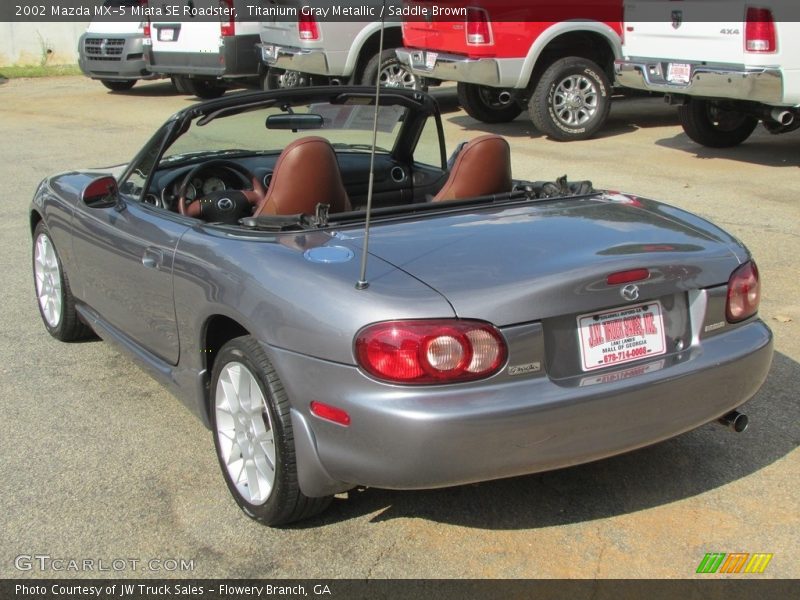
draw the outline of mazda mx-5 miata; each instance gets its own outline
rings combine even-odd
[[[242,510],[261,522],[278,526],[324,510],[333,495],[360,485],[402,490],[441,487],[532,473],[587,462],[649,445],[718,419],[743,430],[747,418],[735,409],[754,395],[766,377],[772,354],[772,333],[757,316],[760,275],[748,251],[737,239],[697,216],[656,201],[592,189],[590,182],[524,181],[512,178],[509,145],[499,136],[481,135],[447,156],[438,106],[430,96],[412,90],[386,89],[379,96],[367,88],[329,87],[250,93],[191,106],[170,118],[129,164],[112,171],[74,171],[46,178],[36,191],[30,211],[36,296],[45,328],[59,340],[73,340],[94,332],[138,360],[211,428],[224,480]]]

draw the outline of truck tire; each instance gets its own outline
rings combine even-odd
[[[281,89],[304,87],[315,85],[320,85],[323,83],[314,81],[311,74],[303,73],[298,71],[270,68],[265,72],[262,82],[262,86],[265,91]]]
[[[533,122],[537,129],[556,141],[567,141],[587,139],[594,135],[603,125],[610,109],[611,85],[603,69],[593,61],[580,57],[567,57],[555,61],[546,69],[537,83],[529,102],[529,111]]]
[[[419,90],[425,90],[424,79],[414,74],[403,64],[398,59],[394,49],[386,49],[378,56],[377,54],[370,59],[366,65],[362,74],[360,84],[368,86],[375,86],[380,71],[381,85],[387,87],[396,87]]]
[[[221,97],[227,89],[214,80],[194,78],[186,78],[184,82],[184,86],[187,92],[201,99],[213,99]]]
[[[137,80],[133,79],[129,80],[100,80],[103,85],[108,89],[112,91],[118,92],[122,92],[127,91],[133,88]]]
[[[513,98],[508,90],[474,84],[459,82],[457,86],[458,101],[470,117],[485,123],[504,123],[512,121],[521,114],[522,109]],[[509,94],[506,100],[504,94]]]
[[[755,117],[741,112],[722,108],[716,102],[709,100],[690,98],[686,104],[679,106],[678,112],[681,125],[689,138],[702,145],[714,148],[723,148],[736,146],[745,141],[752,133],[760,121]]]

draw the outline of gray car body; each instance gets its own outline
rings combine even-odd
[[[208,224],[136,201],[122,200],[114,207],[89,208],[80,196],[99,171],[74,171],[47,178],[39,186],[31,207],[31,226],[44,219],[68,277],[82,318],[102,337],[134,357],[208,425],[209,361],[221,333],[254,335],[277,371],[290,399],[300,487],[307,496],[322,496],[362,485],[399,489],[433,488],[525,474],[591,461],[654,443],[717,419],[754,396],[767,375],[772,355],[772,333],[757,316],[732,325],[725,320],[726,285],[732,271],[751,258],[743,244],[696,215],[654,201],[601,192],[582,197],[454,207],[403,218],[376,219],[371,235],[367,290],[356,289],[364,230],[362,221],[305,232],[260,232]],[[364,326],[380,321],[457,317],[493,322],[508,344],[508,361],[498,373],[482,381],[449,385],[405,386],[377,381],[357,366],[353,339]],[[584,374],[578,366],[575,315],[626,305],[618,287],[606,284],[606,274],[644,266],[652,277],[640,284],[640,302],[659,298],[666,313],[667,353],[658,359]],[[318,419],[308,409],[314,399],[345,409],[353,419],[349,427]],[[308,249],[337,246],[353,251],[353,259],[327,265],[308,260]]]

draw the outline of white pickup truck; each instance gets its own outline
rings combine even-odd
[[[684,1],[662,0],[634,0],[625,3],[623,58],[614,64],[617,82],[624,86],[666,94],[668,100],[679,105],[679,117],[686,134],[696,142],[709,147],[728,147],[738,145],[748,138],[760,121],[770,133],[784,133],[800,128],[800,28],[797,0],[700,0]]]

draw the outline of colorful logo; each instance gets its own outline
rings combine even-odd
[[[706,553],[697,568],[696,573],[763,573],[774,555],[771,553]]]

